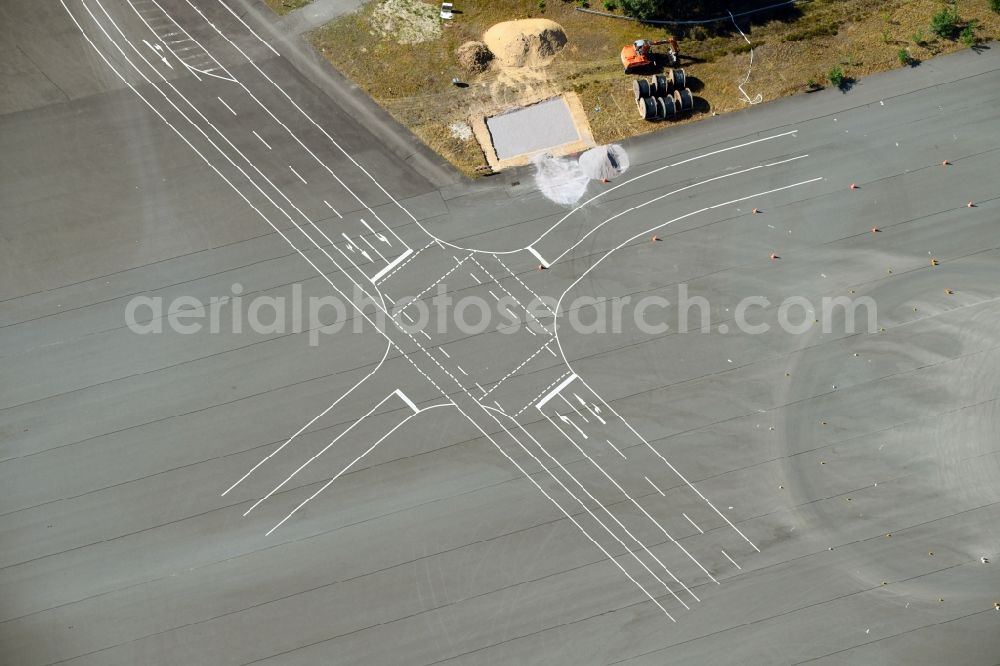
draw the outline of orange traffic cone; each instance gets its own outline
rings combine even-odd
[[[933,258],[931,260],[931,264],[932,266],[936,266],[939,265],[939,261]]]
[[[758,214],[759,212],[760,211],[756,208],[753,208],[752,210],[752,214]]]
[[[951,164],[949,160],[945,159],[942,163],[943,166],[947,166]]]
[[[770,256],[770,258],[772,261],[781,258],[775,253],[771,253]]]
[[[658,235],[654,235],[651,237],[651,241],[654,242],[658,242],[661,240]]]
[[[878,233],[880,233],[880,229],[878,227],[874,227],[870,230],[873,234]]]
[[[538,270],[545,270],[546,268],[547,267],[542,264],[539,264],[538,266]]]
[[[853,183],[850,185],[850,189],[853,190],[859,189],[859,187],[854,183]]]
[[[969,201],[967,205],[968,208],[974,208],[975,206],[973,202],[971,201]]]

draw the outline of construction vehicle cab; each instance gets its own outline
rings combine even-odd
[[[653,46],[669,44],[670,48],[666,58],[666,65],[672,67],[679,63],[678,46],[675,39],[653,41],[644,39],[638,39],[622,48],[621,59],[626,73],[631,73],[657,66],[656,58],[652,51]]]

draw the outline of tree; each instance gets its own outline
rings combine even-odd
[[[671,0],[621,0],[620,4],[624,13],[629,16],[633,16],[640,19],[650,19],[663,14]]]

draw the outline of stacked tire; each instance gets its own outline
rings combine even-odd
[[[633,81],[633,89],[640,118],[651,121],[662,120],[673,117],[680,113],[693,110],[693,96],[690,90],[686,85],[687,81],[686,72],[681,68],[667,70],[664,74],[653,76],[648,79],[637,79]]]

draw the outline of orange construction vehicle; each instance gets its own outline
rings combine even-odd
[[[655,57],[651,52],[653,46],[670,44],[666,65],[672,67],[677,65],[679,61],[679,49],[675,38],[653,41],[642,39],[637,40],[630,44],[623,47],[621,53],[621,59],[626,73],[652,68],[657,65]]]

